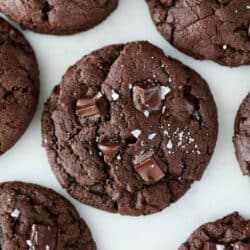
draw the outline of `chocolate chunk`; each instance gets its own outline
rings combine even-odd
[[[103,98],[99,99],[95,96],[96,97],[90,97],[86,96],[81,98],[77,101],[76,108],[76,115],[77,113],[78,117],[83,118],[89,117],[98,118],[104,115],[106,110],[105,100]]]
[[[38,250],[42,250],[46,249],[53,250],[56,248],[57,238],[57,229],[53,227],[41,225],[37,225],[33,224],[32,227],[30,243],[31,241],[31,249]]]
[[[151,153],[146,153],[146,154],[138,156],[135,160],[134,162],[134,166],[136,170],[141,177],[146,183],[147,184],[153,184],[157,182],[162,179],[165,175],[163,171],[163,169],[166,169],[166,165],[156,156]]]
[[[159,86],[146,86],[138,87],[140,86],[135,86],[133,89],[133,100],[135,108],[140,111],[143,112],[147,110],[148,111],[159,111],[161,108],[161,90]]]
[[[105,159],[109,161],[113,160],[115,156],[116,156],[119,151],[121,145],[119,144],[121,143],[107,142],[102,142],[98,144],[98,147],[100,151],[104,154]]]

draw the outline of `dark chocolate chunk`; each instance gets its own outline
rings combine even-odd
[[[120,143],[110,142],[104,142],[106,141],[99,143],[98,146],[99,150],[103,153],[105,158],[109,161],[114,159],[114,158],[117,154],[118,153],[121,146],[121,144]]]
[[[91,116],[93,117],[98,118],[104,115],[105,113],[105,104],[103,98],[99,99],[95,96],[96,97],[89,97],[85,96],[87,97],[83,97],[78,100],[76,106],[76,114],[81,118],[89,117]]]
[[[32,226],[31,237],[31,241],[30,239],[31,244],[31,248],[35,250],[54,250],[56,249],[57,239],[57,229],[53,227],[49,226],[39,225],[33,224]]]
[[[133,89],[133,99],[134,105],[136,109],[142,112],[147,111],[159,111],[161,108],[161,90],[159,86],[135,86]]]
[[[145,182],[147,184],[152,184],[157,182],[162,179],[165,175],[165,173],[163,171],[163,167],[164,167],[166,171],[166,167],[164,163],[156,156],[152,153],[146,153],[142,155],[136,157],[134,162],[134,166],[136,170],[141,177]]]

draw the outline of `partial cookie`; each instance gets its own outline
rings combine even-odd
[[[198,228],[189,238],[178,250],[250,250],[250,221],[246,220],[237,213],[233,213],[217,221],[205,224]]]
[[[199,180],[208,164],[215,147],[218,126],[216,105],[208,86],[202,78],[196,73],[175,60],[166,57],[160,49],[146,42],[135,42],[121,45],[112,45],[96,51],[86,56],[69,69],[64,76],[60,85],[56,87],[45,106],[42,121],[43,144],[47,151],[50,163],[55,174],[63,187],[74,197],[80,201],[100,209],[130,215],[144,215],[158,212],[173,203],[184,194],[195,180]]]
[[[248,95],[243,102],[240,107],[237,114],[235,122],[235,132],[233,140],[235,148],[237,158],[241,168],[243,174],[246,175],[250,175],[250,94],[248,94]]]
[[[0,249],[5,250],[28,250],[26,249],[35,250],[96,250],[96,246],[92,238],[90,231],[73,206],[64,198],[52,190],[37,185],[18,182],[9,182],[0,184]]]
[[[249,0],[200,0],[196,1],[192,0],[146,0],[149,6],[152,18],[158,30],[174,47],[195,58],[200,59],[209,59],[221,64],[229,66],[237,66],[246,64],[250,64],[250,4]]]
[[[96,25],[105,19],[117,6],[118,0],[67,0],[0,0],[0,11],[1,11],[15,21],[19,23],[22,27],[41,33],[61,35],[71,34],[86,30]]]
[[[29,44],[25,39],[21,33],[9,25],[7,22],[0,18],[0,154],[6,152],[10,147],[14,145],[27,128],[36,110],[38,100],[39,84],[39,76],[38,67],[34,52]]]

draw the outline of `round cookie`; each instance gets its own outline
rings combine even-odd
[[[191,56],[198,59],[209,59],[221,64],[233,67],[246,64],[250,64],[250,5],[249,0],[200,0],[196,1],[190,0],[146,0],[149,6],[152,18],[158,30],[174,47]]]
[[[0,11],[1,11],[12,19],[17,22],[23,27],[40,33],[62,35],[71,34],[86,30],[96,25],[105,19],[117,6],[119,0],[73,0],[13,0],[0,0]]]
[[[250,221],[246,220],[240,216],[237,212],[229,215],[217,221],[205,224],[198,228],[189,238],[178,250],[246,250],[250,249]]]
[[[98,50],[84,57],[67,71],[60,84],[54,90],[45,106],[42,121],[43,144],[47,151],[50,163],[54,172],[62,186],[74,197],[82,202],[100,209],[130,215],[144,215],[158,212],[177,200],[186,192],[194,181],[200,179],[210,159],[215,147],[218,126],[216,106],[208,86],[198,74],[183,65],[179,62],[165,56],[161,50],[147,42],[134,42],[121,45],[113,45]]]
[[[96,250],[96,246],[92,238],[90,231],[73,206],[64,198],[52,190],[37,185],[18,182],[0,183],[0,248],[4,250],[16,249],[21,250],[32,249],[43,250]]]
[[[244,175],[250,175],[250,94],[248,94],[246,98],[245,98],[238,111],[237,114],[235,122],[235,132],[233,140],[235,148],[237,158],[240,165],[241,170]]]
[[[38,100],[39,84],[39,75],[37,62],[33,51],[31,47],[20,32],[10,26],[7,22],[0,18],[0,154],[6,152],[10,147],[14,145],[27,128],[36,110]]]

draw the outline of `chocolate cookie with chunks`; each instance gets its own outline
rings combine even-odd
[[[217,221],[205,224],[198,228],[189,238],[178,250],[250,250],[250,221],[246,220],[242,217],[236,212],[229,215]]]
[[[234,130],[235,132],[233,140],[235,148],[237,158],[240,165],[241,170],[244,175],[250,175],[250,94],[248,94],[246,98],[245,98],[238,111],[235,122],[235,128]]]
[[[96,250],[96,246],[92,238],[90,231],[73,206],[64,198],[52,190],[37,185],[20,182],[7,182],[5,183],[0,183],[0,249],[5,250],[12,250],[16,249],[21,250],[80,250]]]
[[[134,42],[126,44],[109,46],[98,50],[84,57],[67,71],[60,84],[54,90],[45,107],[42,118],[42,124],[43,144],[47,151],[49,160],[53,170],[62,186],[75,198],[84,203],[107,211],[130,215],[145,215],[158,212],[177,200],[188,190],[193,182],[200,179],[213,153],[216,141],[218,126],[216,105],[206,82],[196,73],[179,62],[165,56],[161,50],[147,42]]]
[[[145,0],[148,4],[152,18],[158,30],[166,40],[168,40],[174,47],[191,56],[198,59],[207,59],[212,60],[220,64],[230,66],[236,66],[250,64],[250,4],[249,0],[184,0]]]
[[[38,101],[39,85],[39,74],[38,67],[35,55],[31,47],[20,32],[14,28],[0,17],[0,154],[4,153],[13,146],[22,135],[31,121],[36,110]]]
[[[114,11],[118,4],[118,0],[43,0],[0,0],[0,10],[23,27],[40,33],[60,35],[64,35],[71,34],[86,30],[96,25],[102,21],[113,11]]]

